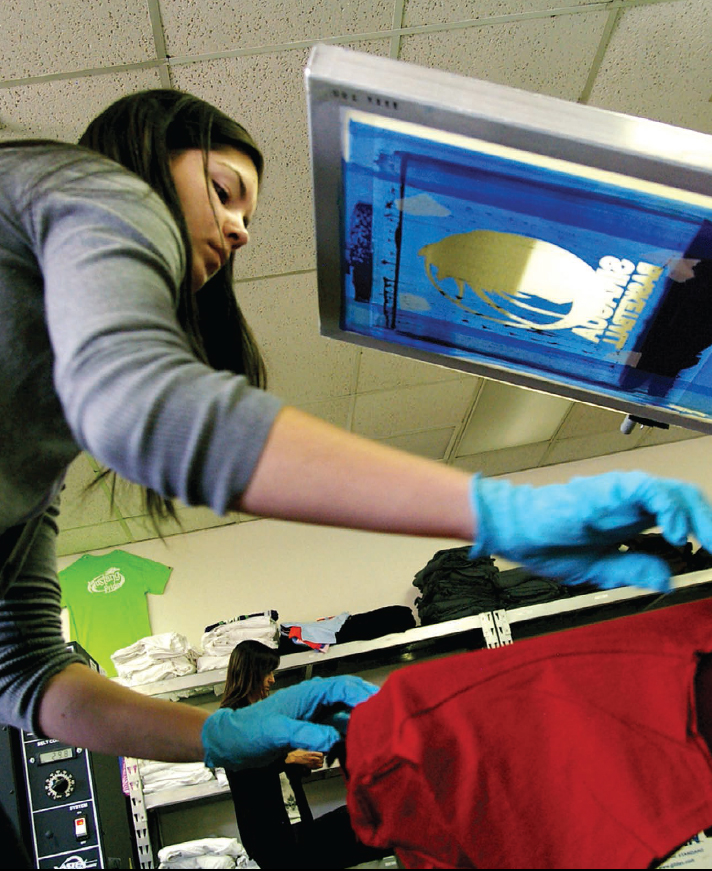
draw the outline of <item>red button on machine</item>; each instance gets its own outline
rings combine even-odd
[[[85,817],[77,817],[74,821],[75,836],[78,840],[86,838],[88,836],[87,821]]]

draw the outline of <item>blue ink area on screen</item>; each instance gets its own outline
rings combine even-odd
[[[472,149],[348,119],[348,159],[343,161],[342,329],[395,344],[525,374],[638,404],[669,409],[697,419],[712,419],[712,210],[645,191]]]

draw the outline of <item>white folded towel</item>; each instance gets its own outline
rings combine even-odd
[[[219,624],[214,628],[203,634],[201,642],[204,654],[215,656],[229,656],[236,645],[242,641],[252,639],[260,642],[272,648],[277,648],[279,644],[279,623],[266,613]]]
[[[214,773],[202,763],[167,763],[141,759],[138,764],[144,795],[164,790],[207,782],[215,779]]]
[[[198,673],[227,668],[229,664],[230,654],[217,656],[209,654],[204,654],[198,658],[196,664],[196,669]]]
[[[185,636],[172,632],[144,637],[128,647],[117,650],[111,656],[118,676],[125,685],[133,686],[185,675],[195,673],[199,651],[192,647]]]
[[[212,866],[208,865],[186,866],[178,866],[176,862],[204,857],[216,858],[221,857],[230,858],[233,863],[233,867],[237,860],[246,858],[246,852],[237,839],[233,838],[218,837],[197,839],[171,845],[162,848],[157,852],[161,867],[231,867],[226,865]]]

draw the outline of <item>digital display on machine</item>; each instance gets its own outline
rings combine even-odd
[[[74,754],[74,749],[70,747],[48,751],[39,754],[39,760],[40,764],[53,763],[73,758]]]

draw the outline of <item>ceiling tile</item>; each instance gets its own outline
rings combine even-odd
[[[125,518],[141,516],[145,514],[142,487],[117,477],[114,492],[114,499],[116,508],[120,515]]]
[[[390,56],[391,42],[393,38],[390,37],[379,39],[364,39],[339,41],[339,45],[345,48],[349,48],[357,51],[386,57]]]
[[[5,128],[0,131],[2,139],[33,136],[76,142],[91,120],[113,102],[128,93],[161,86],[158,70],[148,69],[92,76],[48,81],[0,89],[0,123]]]
[[[410,358],[397,353],[391,353],[364,347],[360,356],[357,388],[360,393],[376,390],[393,388],[466,378],[475,379],[477,376],[464,376],[460,371]]]
[[[604,57],[589,100],[592,105],[702,131],[712,134],[712,62],[712,4],[707,0],[680,0],[673,2],[633,7],[625,11],[618,23]]]
[[[237,285],[236,293],[244,313],[254,332],[266,358],[271,390],[287,401],[299,405],[352,392],[358,350],[355,346],[319,336],[316,285],[316,273],[310,273],[269,278],[259,281],[242,282]]]
[[[606,11],[536,19],[443,32],[420,34],[402,37],[400,59],[411,62],[522,89],[573,100],[577,99],[585,84],[607,20]]]
[[[393,20],[393,0],[351,0],[347,3],[319,0],[304,3],[285,0],[244,0],[227,11],[224,0],[203,0],[198,4],[190,0],[162,0],[161,9],[168,51],[172,56],[255,48],[307,40],[314,41],[328,37],[372,32],[391,28]]]
[[[553,437],[571,405],[568,400],[494,381],[485,381],[473,413],[457,448],[457,456],[465,456],[530,443],[545,441]]]
[[[386,445],[434,460],[440,460],[444,458],[454,432],[454,427],[407,434],[381,440]]]
[[[486,476],[495,476],[536,467],[546,453],[549,443],[545,441],[537,443],[523,445],[466,456],[457,457],[452,465],[473,473],[479,472]]]
[[[235,524],[239,522],[238,515],[230,514],[223,517],[217,515],[209,509],[204,507],[188,507],[176,503],[176,511],[179,522],[169,519],[160,523],[159,528],[164,536],[186,533],[199,530]],[[156,538],[155,528],[149,517],[133,517],[126,521],[135,541]]]
[[[353,431],[374,438],[386,438],[404,433],[443,428],[456,425],[462,419],[473,399],[474,391],[470,381],[454,381],[428,385],[423,385],[356,396],[353,424]]]
[[[96,475],[85,454],[81,454],[71,465],[65,480],[65,487],[61,495],[61,509],[59,523],[60,529],[64,531],[71,528],[84,527],[97,523],[101,523],[115,519],[116,515],[111,511],[109,494],[105,481],[89,487],[95,479]]]
[[[624,413],[576,402],[572,406],[565,418],[557,434],[557,438],[561,439],[598,433],[618,431],[626,417]]]
[[[126,527],[119,521],[98,523],[79,528],[61,530],[57,542],[57,552],[58,556],[81,553],[125,544],[133,540],[131,536],[127,534]]]
[[[145,61],[155,57],[149,12],[146,0],[105,0],[101,2],[62,0],[49,4],[44,0],[3,0],[0,27],[0,54],[3,79],[14,79]]]
[[[641,434],[635,431],[627,435],[618,431],[592,434],[571,438],[556,440],[551,446],[548,452],[542,461],[542,465],[551,465],[631,450],[639,446]]]
[[[340,397],[332,397],[328,399],[312,402],[299,403],[298,407],[302,410],[324,420],[333,425],[346,429],[350,428],[350,424],[352,400],[352,396],[344,396]]]
[[[555,14],[557,4],[551,0],[405,0],[404,26],[445,23],[473,19],[481,19],[494,16],[508,15],[548,10]],[[566,7],[573,7],[589,3],[591,0],[567,0]]]
[[[706,434],[677,426],[671,426],[668,430],[655,427],[644,427],[639,443],[639,447],[665,444],[685,440],[700,438]]]

